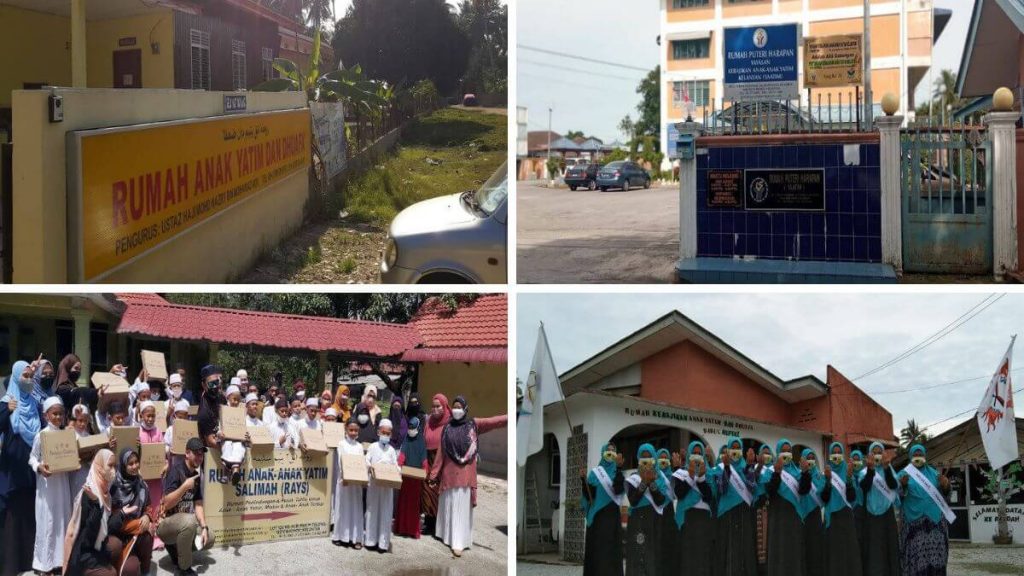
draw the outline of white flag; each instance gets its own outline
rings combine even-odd
[[[543,325],[541,324],[531,366],[531,370],[526,382],[517,423],[517,466],[525,466],[528,456],[541,450],[543,446],[543,410],[546,405],[563,400],[560,384],[547,341]]]
[[[988,387],[976,415],[986,454],[992,469],[996,470],[1019,458],[1013,402],[1013,394],[1011,376],[1011,360],[1014,341],[1014,336]]]

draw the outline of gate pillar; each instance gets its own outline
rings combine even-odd
[[[680,188],[679,207],[679,259],[681,260],[697,257],[696,180],[696,152],[687,158],[682,155],[679,161],[679,184]],[[680,137],[689,136],[695,141],[701,131],[701,125],[694,122],[684,122],[676,124]]]
[[[880,133],[881,231],[882,261],[893,266],[898,274],[902,274],[903,264],[902,230],[901,225],[901,151],[900,130],[904,117],[897,115],[876,117],[874,121]]]
[[[992,144],[991,173],[991,187],[993,227],[993,273],[997,279],[1002,279],[1005,271],[1016,271],[1018,258],[1016,209],[1016,157],[1015,124],[1020,116],[1020,112],[992,112],[984,116],[983,120],[988,129]]]

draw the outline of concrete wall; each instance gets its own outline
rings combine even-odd
[[[87,28],[87,69],[88,87],[113,88],[113,52],[120,50],[140,50],[142,61],[142,88],[174,88],[174,13],[170,8],[159,13],[129,18],[89,21]],[[133,36],[136,40],[135,46],[119,47],[119,39]],[[159,54],[153,54],[152,43],[159,43]]]
[[[13,250],[14,282],[60,283],[67,282],[68,258],[67,247],[68,195],[66,179],[66,135],[69,131],[223,115],[223,93],[165,89],[148,90],[59,89],[64,101],[65,120],[60,123],[48,123],[47,93],[35,91],[15,91],[14,96]],[[269,249],[300,226],[308,196],[308,175],[301,171],[260,192],[256,196],[170,240],[104,279],[109,282],[221,283],[243,274],[264,250]],[[305,94],[295,93],[248,93],[248,112],[257,112],[305,107]]]
[[[866,394],[830,364],[827,369],[827,381],[831,390],[830,394],[832,429],[834,440],[847,444],[851,443],[851,436],[860,442],[860,435],[868,437],[888,440],[892,438],[894,429],[891,414],[883,407]]]
[[[69,18],[0,5],[0,54],[4,55],[3,63],[0,67],[0,107],[11,106],[12,91],[22,89],[25,82],[44,83],[51,85],[71,85],[70,38]]]

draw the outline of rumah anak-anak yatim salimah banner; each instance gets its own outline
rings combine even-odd
[[[69,177],[72,187],[72,203],[77,205],[77,219],[72,213],[72,225],[78,232],[78,251],[68,256],[77,259],[78,276],[84,281],[98,279],[144,253],[309,166],[311,134],[309,110],[291,110],[75,132],[71,134]]]
[[[249,450],[242,469],[242,478],[237,486],[231,484],[228,477],[219,465],[220,455],[215,449],[207,453],[203,471],[203,502],[206,519],[217,542],[223,544],[244,544],[267,541],[327,537],[331,511],[333,471],[330,458],[336,457],[333,451],[327,454],[302,453],[299,449],[267,449]]]

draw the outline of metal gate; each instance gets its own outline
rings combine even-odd
[[[988,157],[989,144],[983,127],[971,124],[955,126],[916,125],[901,130],[902,235],[904,271],[915,272],[982,274],[991,272],[993,259],[991,179]]]

